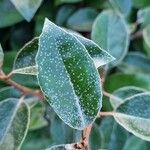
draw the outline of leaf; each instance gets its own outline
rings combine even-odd
[[[131,10],[132,6],[132,0],[110,0],[110,3],[116,11],[118,11],[123,14],[123,15],[128,16]]]
[[[122,149],[122,148],[124,145],[126,141],[128,136],[128,132],[122,127],[116,123],[112,117],[104,117],[99,127],[100,132],[102,132],[104,144],[100,147],[104,149],[118,150]],[[121,134],[121,139],[120,137]]]
[[[75,3],[83,1],[84,0],[56,0],[55,4],[56,2],[56,5],[59,5],[65,3]]]
[[[143,29],[143,37],[144,41],[148,48],[150,48],[150,25],[148,26]],[[150,52],[149,51],[149,53],[150,53]]]
[[[97,124],[93,124],[90,136],[90,138],[89,142],[91,150],[95,150],[100,149],[104,142],[104,138],[101,131],[100,132],[99,128]]]
[[[73,145],[75,144],[63,144],[61,145],[56,145],[51,147],[45,150],[73,150],[74,149]]]
[[[130,86],[125,86],[127,87],[123,87],[118,89],[111,94],[114,96],[110,97],[110,102],[112,106],[114,109],[116,108],[128,98],[133,96],[137,94],[146,92],[146,90],[138,87]]]
[[[63,7],[62,5],[58,11],[57,15],[56,16],[56,24],[61,26],[65,25],[67,20],[71,14],[75,11],[75,7],[71,5],[67,6],[69,5],[63,5]]]
[[[3,63],[4,55],[3,50],[0,43],[0,69],[2,67]]]
[[[33,107],[32,105],[31,112],[30,122],[29,129],[31,130],[35,130],[43,127],[47,125],[48,123],[44,117],[45,113],[44,115],[45,111],[45,107],[39,102],[37,102]]]
[[[47,128],[43,128],[39,129],[35,131],[33,130],[34,131],[30,131],[28,132],[26,137],[23,143],[21,150],[45,150],[48,146],[52,144],[52,140],[50,135],[48,131],[47,132]]]
[[[103,143],[101,148],[108,149],[109,147],[108,146],[110,145],[108,145],[110,141],[112,132],[113,130],[114,121],[113,117],[107,117],[103,118],[103,119],[99,127],[100,133],[101,131],[103,136],[104,140],[103,138],[104,143]]]
[[[95,67],[94,63],[88,53],[84,46],[73,36],[55,25],[46,18],[44,25],[42,33],[39,40],[39,49],[37,54],[36,61],[38,69],[38,78],[40,86],[46,97],[48,97],[48,101],[53,108],[57,114],[65,123],[74,128],[81,130],[94,121],[101,107],[101,99],[102,93],[101,95],[100,79],[96,68]]]
[[[149,25],[150,23],[149,16],[150,18],[150,7],[145,7],[147,8],[140,9],[137,14],[137,22],[141,24],[142,24],[143,27],[145,27]]]
[[[27,74],[33,75],[37,74],[37,70],[35,64],[35,57],[37,53],[38,47],[38,38],[34,38],[34,39],[27,43],[18,53],[15,59],[12,73]]]
[[[37,75],[37,68],[35,64],[35,58],[37,53],[38,47],[38,42],[39,38],[34,38],[34,39],[27,43],[18,53],[15,59],[12,73],[15,74],[24,74],[33,75]],[[110,62],[114,60],[114,59],[110,54],[103,50],[96,44],[92,41],[83,37],[76,33],[72,32],[69,32],[74,36],[84,45],[91,57],[92,57],[97,68]]]
[[[122,72],[127,73],[135,73],[135,72],[150,74],[150,59],[141,53],[135,52],[129,52],[122,62],[119,66],[119,68]]]
[[[9,142],[12,147],[10,148],[12,149],[19,149],[21,146],[23,142],[27,132],[29,121],[29,109],[27,105],[23,102],[17,99],[13,98],[9,98],[4,101],[0,102],[0,123],[1,121],[0,128],[0,149],[9,149]]]
[[[0,28],[2,28],[6,27],[11,26],[23,20],[22,16],[18,13],[14,6],[13,6],[9,0],[1,0],[0,3],[0,21],[1,19],[0,24]]]
[[[144,140],[150,141],[150,105],[150,93],[141,93],[143,94],[138,94],[129,98],[125,100],[125,102],[118,106],[115,111],[114,116],[115,120],[127,130],[132,133],[136,136],[141,138]]]
[[[85,31],[91,31],[92,25],[95,19],[98,14],[98,13],[95,9],[91,8],[83,8],[78,10],[70,16],[67,22],[67,27],[72,29],[75,30],[84,32]]]
[[[121,74],[114,74],[110,76],[107,77],[109,78],[107,78],[105,83],[105,87],[104,89],[109,92],[113,92],[113,91],[118,89],[119,88],[126,86],[134,86],[142,88],[148,90],[150,90],[150,79],[149,75],[143,74],[137,73],[139,74],[123,74],[119,73]]]
[[[38,43],[39,37],[35,38],[23,46],[15,58],[14,65],[13,64],[13,69],[12,73],[15,74],[24,74],[33,75],[37,75],[37,69],[35,65],[35,58],[37,53],[38,47]],[[110,62],[111,61],[115,60],[114,59],[110,54],[100,48],[97,44],[90,40],[85,38],[74,32],[69,31],[74,35],[72,36],[74,36],[80,40],[80,41],[86,48],[89,53],[93,59],[97,68]]]
[[[140,8],[145,7],[149,5],[150,5],[150,1],[148,0],[132,0],[133,6],[137,8]]]
[[[0,91],[0,101],[4,100],[11,97],[16,98],[20,98],[21,96],[21,92],[15,88],[13,87],[3,87],[5,88],[1,88]]]
[[[55,114],[53,117],[51,115],[50,118],[51,122],[50,127],[50,131],[53,141],[53,143],[58,144],[69,143],[75,140],[74,137],[76,135],[74,135],[76,131],[68,126]]]
[[[122,148],[122,146],[123,148],[125,144],[127,139],[128,139],[129,135],[129,134],[126,130],[116,123],[114,123],[112,131],[110,140],[108,144],[108,149],[115,150],[121,150]],[[121,135],[121,139],[120,137]]]
[[[122,61],[127,52],[129,44],[129,32],[126,25],[125,21],[121,15],[113,11],[107,10],[108,11],[104,11],[98,15],[98,16],[94,22],[92,29],[92,40],[96,42],[99,46],[108,51],[112,56],[116,58],[116,61],[113,62],[112,65],[116,65]]]
[[[83,44],[92,58],[94,62],[96,67],[99,68],[101,66],[105,65],[110,62],[115,60],[115,58],[108,53],[91,40],[88,39],[83,37],[83,36],[78,35],[80,34],[74,34],[76,33],[72,34]]]
[[[14,5],[16,8],[25,19],[29,22],[30,22],[37,10],[40,6],[43,0],[28,0],[24,1],[16,0],[11,0],[11,1]]]
[[[141,139],[134,136],[130,136],[132,137],[129,137],[124,147],[123,146],[123,150],[142,150],[140,149],[145,150],[149,150],[150,146],[150,143],[142,140]]]

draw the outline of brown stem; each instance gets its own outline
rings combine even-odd
[[[141,30],[139,31],[138,31],[131,35],[130,38],[131,41],[141,38],[143,35],[143,31]]]
[[[102,116],[112,116],[116,113],[112,112],[100,112],[99,115]]]
[[[30,95],[31,93],[31,95],[39,97],[41,99],[45,98],[44,97],[41,91],[39,90],[33,90],[29,88],[24,86],[17,83],[11,79],[6,75],[5,74],[3,71],[0,71],[0,80],[1,80],[7,84],[12,86],[19,90],[24,94],[22,95]]]
[[[105,91],[103,91],[103,95],[105,95],[105,96],[110,98],[113,99],[120,101],[121,99],[118,97],[109,93]]]
[[[80,141],[80,142],[75,144],[74,147],[76,150],[79,149],[86,150],[90,150],[89,143],[89,138],[92,126],[93,125],[90,125],[84,129],[82,133],[82,137]]]

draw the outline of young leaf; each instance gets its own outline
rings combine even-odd
[[[116,61],[113,62],[112,65],[116,65],[116,64],[120,63],[126,54],[128,49],[129,43],[129,34],[126,23],[121,15],[113,11],[107,10],[108,11],[103,11],[103,12],[99,14],[94,23],[92,29],[92,40],[93,40],[101,47],[109,52],[112,56],[116,58]]]
[[[133,73],[138,72],[150,74],[150,59],[146,56],[141,53],[135,52],[129,52],[120,65],[118,66],[121,71],[125,73]]]
[[[120,105],[116,108],[114,116],[115,120],[127,130],[137,136],[143,139],[144,140],[150,141],[150,105],[150,93],[141,93],[143,94],[138,94],[129,98],[125,100],[125,102]]]
[[[11,0],[12,4],[13,3],[16,8],[25,19],[29,22],[30,22],[37,10],[40,6],[43,0],[27,0],[23,1],[17,0]]]
[[[37,70],[35,64],[35,57],[37,53],[38,47],[38,38],[34,38],[34,39],[27,43],[18,53],[15,59],[12,73],[26,74],[30,74],[33,75],[37,74]]]
[[[125,86],[127,87],[123,87],[118,89],[111,94],[115,97],[110,97],[110,102],[112,106],[114,109],[116,108],[128,98],[137,94],[146,92],[146,90],[138,87],[130,86]]]
[[[38,78],[40,86],[42,90],[48,99],[48,101],[55,111],[64,122],[70,126],[77,129],[83,129],[94,121],[101,107],[102,97],[101,91],[100,80],[97,70],[92,60],[84,46],[73,36],[62,29],[58,27],[47,19],[46,18],[44,25],[42,33],[39,40],[39,49],[37,54],[36,61],[38,69]]]
[[[67,22],[67,27],[77,31],[91,31],[92,25],[95,19],[98,14],[98,13],[95,9],[91,8],[83,8],[81,9],[80,9],[77,11],[71,16],[70,17]]]
[[[10,148],[13,149],[19,149],[21,146],[24,139],[26,135],[29,123],[29,109],[26,103],[22,102],[18,99],[13,98],[9,98],[4,101],[0,102],[0,139],[0,149],[9,149],[9,144],[7,143],[10,143],[12,147]]]
[[[2,67],[3,63],[4,55],[3,50],[0,43],[0,69]]]

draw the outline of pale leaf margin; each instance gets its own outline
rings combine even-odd
[[[126,114],[119,112],[116,111],[118,107],[122,104],[123,104],[122,102],[115,110],[112,114],[117,123],[118,123],[122,126],[127,130],[132,133],[136,136],[144,140],[149,141],[150,141],[150,134],[149,132],[149,137],[147,137],[135,131],[128,126],[132,124],[131,123],[132,122],[134,123],[140,121],[143,123],[144,123],[143,126],[145,125],[145,123],[149,124],[150,127],[150,117],[149,119],[135,116]],[[150,92],[147,92],[143,93],[137,94],[128,98],[124,101],[124,103],[128,101],[129,101],[133,98],[139,96],[149,95],[150,98]],[[124,122],[124,121],[129,120],[130,119],[130,124],[128,125],[127,123],[127,126]],[[137,129],[138,131],[143,132],[143,130],[141,129]],[[146,129],[144,127],[142,128]]]

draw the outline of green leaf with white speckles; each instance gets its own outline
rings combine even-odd
[[[18,53],[15,59],[12,73],[17,74],[15,73],[22,74],[29,74],[33,75],[37,74],[37,70],[35,64],[35,57],[37,53],[38,47],[38,38],[34,38],[34,39],[27,43]]]
[[[100,80],[98,72],[95,66],[93,61],[85,48],[83,44],[82,44],[73,36],[46,19],[44,25],[42,33],[39,40],[39,49],[37,54],[36,61],[38,69],[38,78],[40,86],[46,97],[48,97],[48,101],[58,115],[65,123],[74,128],[81,130],[94,121],[101,107],[102,97],[101,91]]]
[[[3,63],[4,55],[3,50],[0,43],[0,69],[2,67]]]
[[[83,36],[78,35],[80,34],[75,34],[75,32],[73,35],[78,38],[78,39],[85,47],[92,58],[95,64],[95,65],[97,68],[106,64],[110,62],[115,60],[115,58],[108,53],[108,52],[104,50],[91,40],[88,39],[83,37]]]
[[[114,96],[110,97],[110,102],[112,106],[114,109],[122,103],[128,98],[137,94],[146,92],[146,90],[138,87],[130,86],[125,86],[127,87],[123,87],[118,89],[111,94]]]
[[[20,149],[20,148],[25,137],[27,132],[29,121],[29,109],[27,105],[23,102],[18,99],[13,98],[9,98],[4,101],[0,102],[0,140],[0,149],[10,149],[10,145],[11,147],[11,149]]]
[[[130,132],[134,134],[134,135],[139,137],[145,140],[150,141],[150,105],[150,93],[141,93],[143,94],[138,94],[129,98],[125,100],[125,102],[118,106],[115,111],[114,116],[115,120],[126,129]]]
[[[98,44],[101,47],[109,52],[112,56],[116,58],[116,61],[115,61],[110,64],[115,65],[116,65],[122,61],[127,52],[129,44],[129,32],[127,28],[127,26],[123,17],[119,14],[114,11],[106,10],[99,14],[97,18],[96,18],[92,28],[92,40]]]
[[[40,6],[43,0],[27,0],[23,1],[17,0],[11,0],[11,1],[14,5],[16,8],[20,13],[27,21],[31,21],[31,20],[36,12],[37,10]]]
[[[35,64],[35,58],[37,53],[38,47],[38,43],[39,37],[35,38],[26,44],[18,53],[15,59],[15,60],[12,73],[15,74],[21,74],[36,75],[37,73],[37,68]],[[73,32],[68,32],[70,33],[74,36],[84,45],[91,57],[92,57],[97,68],[110,62],[114,60],[114,57],[113,57],[108,53],[98,46],[97,44],[90,40],[81,36],[80,35]]]

